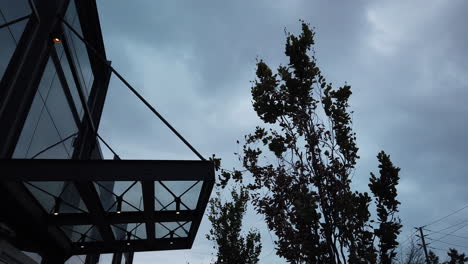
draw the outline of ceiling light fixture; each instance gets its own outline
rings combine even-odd
[[[181,201],[180,197],[176,197],[175,199],[176,207],[176,213],[177,215],[180,214],[180,207]]]
[[[60,197],[56,197],[55,202],[55,203],[52,213],[54,214],[52,215],[57,215],[59,214],[61,201]]]
[[[120,196],[118,196],[117,199],[117,214],[120,214],[122,210],[122,202],[123,198]]]

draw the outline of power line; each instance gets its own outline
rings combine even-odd
[[[447,215],[435,220],[432,222],[428,224],[424,225],[424,227],[437,223],[457,213],[467,208],[468,208],[468,204],[463,207]]]
[[[439,240],[448,236],[451,235],[457,231],[458,231],[466,227],[467,226],[468,226],[468,224],[463,226],[450,232],[451,233],[448,233],[438,238]]]
[[[430,246],[426,246],[430,249],[431,249],[443,251],[445,252],[447,250],[443,249],[442,249]]]
[[[449,236],[449,235],[455,237],[466,239],[468,239],[468,237],[461,236],[450,234],[452,233],[446,233],[435,231],[430,230],[426,229],[429,231],[433,233],[436,233]]]
[[[407,236],[407,239],[403,241],[400,245],[402,248],[403,246],[403,245],[410,241],[411,241],[411,240],[413,237],[418,231],[416,230],[417,231],[413,231],[413,233]]]
[[[467,246],[463,246],[447,242],[435,239],[431,239],[431,241],[439,242],[442,243],[453,246],[463,248],[468,249],[468,247]]]
[[[468,219],[467,221],[466,219],[465,221],[458,223],[442,229],[435,231],[431,231],[434,232],[439,232],[454,228],[455,227],[459,226],[461,225],[462,226],[457,229],[454,230],[449,233],[450,234],[452,234],[457,231],[467,226],[468,226]],[[463,225],[464,223],[467,223],[467,224]]]
[[[438,232],[447,230],[452,228],[456,226],[458,226],[465,223],[468,223],[468,220],[465,220],[463,221],[453,225],[451,225],[445,228],[438,230]]]

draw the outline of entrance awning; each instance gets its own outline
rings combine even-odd
[[[15,208],[22,213],[7,215],[12,218],[16,215],[30,215],[39,211],[46,217],[45,226],[36,227],[40,230],[51,230],[50,238],[61,234],[70,244],[66,246],[72,255],[96,253],[132,252],[191,248],[214,184],[214,168],[212,162],[206,161],[119,160],[49,160],[15,159],[0,161],[0,167],[5,173],[1,180],[15,186],[14,198],[26,201],[28,208]],[[24,219],[18,219],[17,223],[25,223]],[[9,223],[15,219],[6,219]]]

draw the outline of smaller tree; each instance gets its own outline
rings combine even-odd
[[[439,258],[433,251],[429,251],[428,256],[428,260],[429,264],[439,264],[440,262],[439,263]]]
[[[250,230],[246,236],[242,236],[242,221],[247,209],[247,204],[249,199],[249,195],[247,191],[244,187],[240,187],[238,191],[234,187],[231,192],[232,201],[222,202],[219,191],[216,197],[211,199],[209,205],[208,218],[212,224],[210,232],[206,235],[207,239],[215,242],[218,250],[216,263],[231,264],[245,263],[246,264],[255,264],[259,262],[259,257],[262,246],[260,241],[261,237],[257,231]]]
[[[405,249],[405,251],[401,256],[401,258],[399,262],[401,264],[427,264],[425,260],[424,253],[421,247],[417,245],[415,240],[411,239],[409,246]],[[430,262],[432,264],[439,264],[438,262],[434,263]]]
[[[448,254],[449,258],[450,258],[449,261],[443,263],[448,264],[463,264],[467,262],[468,262],[468,257],[466,257],[464,253],[458,253],[458,251],[456,249],[450,248],[447,254]]]
[[[396,187],[399,181],[399,168],[395,167],[392,163],[389,156],[382,151],[377,155],[380,165],[380,178],[371,173],[370,182],[369,186],[376,199],[375,202],[377,208],[378,228],[374,229],[374,233],[379,239],[379,257],[381,263],[392,263],[392,261],[396,255],[395,248],[398,246],[397,237],[402,227],[400,219],[396,216],[400,202],[396,199],[397,195],[397,191]]]

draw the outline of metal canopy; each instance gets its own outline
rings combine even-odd
[[[47,229],[56,232],[47,236],[52,238],[57,235],[56,229],[61,231],[60,238],[67,237],[69,244],[63,246],[70,249],[68,254],[75,255],[94,253],[104,253],[182,249],[191,248],[214,184],[214,165],[208,161],[165,161],[143,160],[55,160],[12,159],[8,160],[0,160],[0,166],[5,173],[2,177],[2,181],[22,186],[16,189],[15,198],[32,199],[31,203],[41,208],[47,220]],[[16,208],[21,211],[21,215],[31,213],[32,208]]]

